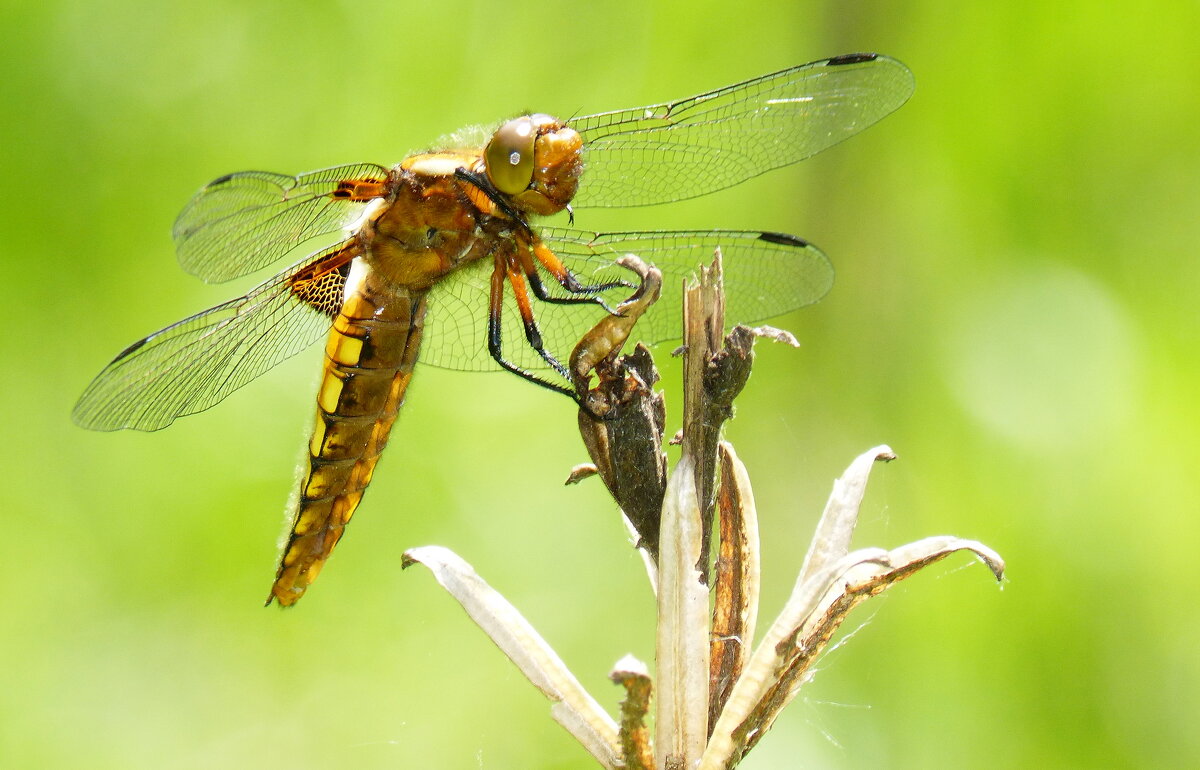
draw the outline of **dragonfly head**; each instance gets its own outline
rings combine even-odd
[[[576,131],[550,115],[535,114],[518,117],[507,122],[496,131],[483,151],[484,172],[496,189],[508,196],[519,211],[548,216],[563,210],[575,195],[582,167],[582,139]]]

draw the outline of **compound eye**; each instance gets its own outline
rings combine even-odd
[[[484,151],[485,170],[493,185],[501,192],[508,195],[516,195],[528,188],[532,181],[534,168],[534,144],[537,137],[537,129],[529,115],[506,122],[493,136]]]

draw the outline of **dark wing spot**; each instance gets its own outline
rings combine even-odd
[[[827,62],[827,66],[833,66],[858,63],[875,60],[879,55],[875,53],[853,53],[832,57]]]
[[[792,246],[800,248],[804,248],[810,245],[807,241],[795,236],[783,233],[769,232],[762,232],[758,237],[758,239],[774,244],[786,246]]]
[[[207,186],[212,187],[223,184],[229,181],[233,178],[234,174],[230,173],[219,177],[211,181]]]

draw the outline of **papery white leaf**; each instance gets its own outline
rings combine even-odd
[[[989,569],[997,580],[1002,580],[1006,566],[1004,560],[997,552],[978,541],[950,536],[932,536],[892,549],[888,556],[892,571],[903,571],[923,567],[955,552],[965,550],[973,552]]]
[[[858,456],[839,479],[835,480],[832,491],[812,539],[797,581],[803,581],[830,562],[841,558],[848,552],[871,469],[877,461],[895,459],[895,455],[887,445],[880,445]]]
[[[697,567],[702,551],[702,525],[691,457],[685,453],[669,478],[664,499],[660,533],[658,604],[658,628],[656,648],[657,688],[655,745],[659,768],[667,762],[680,762],[680,767],[690,767],[703,750],[707,735],[707,705],[709,682],[708,590]]]
[[[486,583],[469,564],[448,549],[436,545],[407,550],[404,555],[404,566],[419,563],[429,568],[439,583],[457,600],[472,619],[513,662],[529,680],[552,701],[551,715],[578,740],[605,768],[622,768],[617,724],[586,691],[553,650],[511,603]]]

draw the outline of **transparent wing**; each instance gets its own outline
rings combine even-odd
[[[906,66],[895,60],[878,54],[851,54],[802,65],[679,101],[586,116],[569,122],[583,136],[585,167],[573,205],[603,207],[648,205],[695,197],[728,187],[770,170],[805,159],[865,129],[900,107],[912,93],[915,81]]]
[[[620,256],[630,252],[661,269],[664,275],[662,298],[638,322],[633,337],[650,343],[680,338],[682,281],[693,275],[696,266],[711,261],[715,248],[720,247],[724,256],[728,324],[759,322],[820,300],[833,285],[833,269],[827,257],[813,245],[789,235],[751,231],[652,231],[603,234],[558,228],[542,228],[539,235],[584,283],[594,284],[621,279],[637,282],[636,276],[612,263]],[[444,279],[432,289],[420,361],[445,368],[477,371],[498,369],[488,353],[486,331],[490,262],[484,259]],[[598,321],[606,311],[594,304],[565,305],[534,301],[536,316],[546,347],[563,363],[583,333]],[[547,368],[539,356],[528,346],[515,304],[506,294],[502,331],[505,358],[529,370]],[[620,287],[601,295],[614,307],[633,291]],[[554,295],[567,296],[550,276],[543,274],[543,281]]]
[[[389,170],[376,164],[352,164],[291,176],[260,171],[247,171],[227,175],[210,182],[194,196],[177,218],[172,231],[181,267],[208,282],[221,282],[264,268],[306,240],[343,229],[356,221],[369,201],[383,193]]]
[[[265,282],[243,297],[216,306],[160,330],[123,351],[90,383],[73,410],[73,421],[85,428],[104,431],[128,428],[150,431],[166,427],[176,418],[209,408],[243,385],[323,336],[331,325],[345,280],[336,258],[341,246],[309,257]],[[313,273],[313,264],[320,264],[323,272]]]

